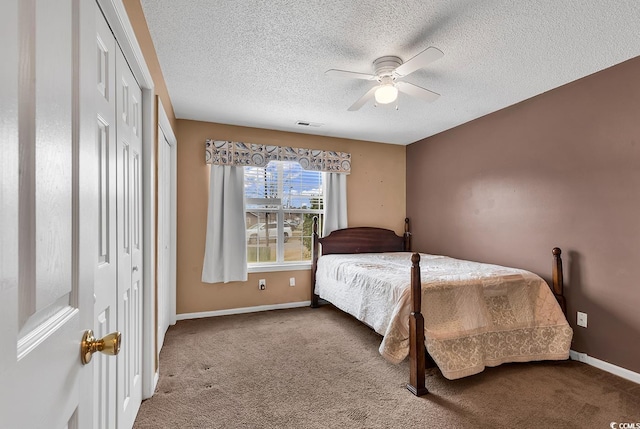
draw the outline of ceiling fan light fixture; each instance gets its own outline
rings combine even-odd
[[[398,90],[393,83],[389,84],[384,84],[379,87],[375,92],[374,96],[377,103],[382,104],[388,104],[393,102],[397,99],[398,95]]]

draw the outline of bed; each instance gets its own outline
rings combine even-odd
[[[312,307],[317,307],[321,298],[362,321],[383,336],[379,352],[390,362],[397,363],[409,357],[410,372],[407,387],[413,394],[420,396],[428,392],[425,383],[425,366],[432,359],[446,378],[455,379],[479,373],[487,366],[495,366],[508,362],[521,362],[539,360],[563,360],[568,359],[572,333],[565,316],[566,307],[563,289],[561,252],[559,248],[553,248],[553,288],[549,287],[542,278],[525,270],[467,261],[441,256],[410,252],[409,220],[405,219],[405,236],[399,237],[392,230],[369,227],[348,228],[335,231],[323,238],[318,237],[316,220],[313,226],[312,290]]]

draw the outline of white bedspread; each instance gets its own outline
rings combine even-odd
[[[546,281],[529,271],[455,259],[447,257],[421,254],[422,312],[425,322],[425,342],[427,349],[446,378],[455,379],[481,372],[487,366],[495,366],[507,362],[520,362],[536,360],[562,360],[568,358],[572,332]],[[379,352],[392,363],[399,363],[409,354],[410,279],[411,253],[398,253],[331,255],[321,256],[318,261],[315,291],[319,296],[367,324],[384,337]]]

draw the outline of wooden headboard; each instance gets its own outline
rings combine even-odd
[[[373,227],[358,227],[341,229],[331,232],[328,236],[320,238],[318,234],[318,221],[316,216],[314,218],[312,239],[313,237],[313,243],[314,259],[321,255],[317,244],[322,244],[322,254],[376,253],[387,252],[410,251],[410,243],[409,218],[405,218],[405,231],[403,237],[396,235],[394,231],[388,229]]]
[[[312,272],[311,279],[312,307],[317,307],[318,303],[318,296],[313,293],[315,286],[315,280],[317,265],[317,260],[321,253],[324,255],[333,254],[376,253],[410,251],[411,245],[411,234],[409,231],[409,219],[405,217],[405,231],[402,237],[397,235],[394,231],[388,229],[373,227],[358,227],[335,230],[325,237],[320,238],[318,234],[318,218],[314,217],[313,224],[312,243]],[[320,245],[322,245],[322,251],[320,254]]]

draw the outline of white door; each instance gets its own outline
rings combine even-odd
[[[0,4],[0,70],[0,178],[0,345],[0,426],[11,428],[87,428],[92,426],[92,396],[93,374],[92,365],[82,366],[80,359],[80,343],[84,330],[92,328],[93,312],[94,272],[98,256],[97,235],[96,163],[97,155],[95,136],[95,46],[94,7],[92,3],[76,0],[3,0]]]
[[[98,150],[98,158],[95,171],[98,177],[98,258],[95,276],[94,333],[99,338],[117,329],[117,305],[116,301],[117,273],[117,256],[116,235],[117,229],[116,206],[116,84],[116,53],[118,49],[115,39],[99,8],[95,5],[97,64],[96,82],[94,87],[97,115],[95,125]],[[114,428],[116,424],[116,359],[103,355],[96,355],[94,359],[94,420],[93,429]]]
[[[123,337],[122,349],[117,361],[117,414],[118,428],[128,428],[132,427],[142,399],[142,325],[143,321],[142,282],[142,185],[141,103],[142,97],[141,91],[120,49],[116,49],[116,77],[115,81],[116,93],[116,163],[117,261],[117,326]]]
[[[158,259],[157,266],[158,302],[157,347],[159,352],[164,342],[166,332],[171,323],[171,289],[173,285],[172,279],[171,236],[171,180],[172,148],[161,127],[158,127],[159,162],[158,181]]]

